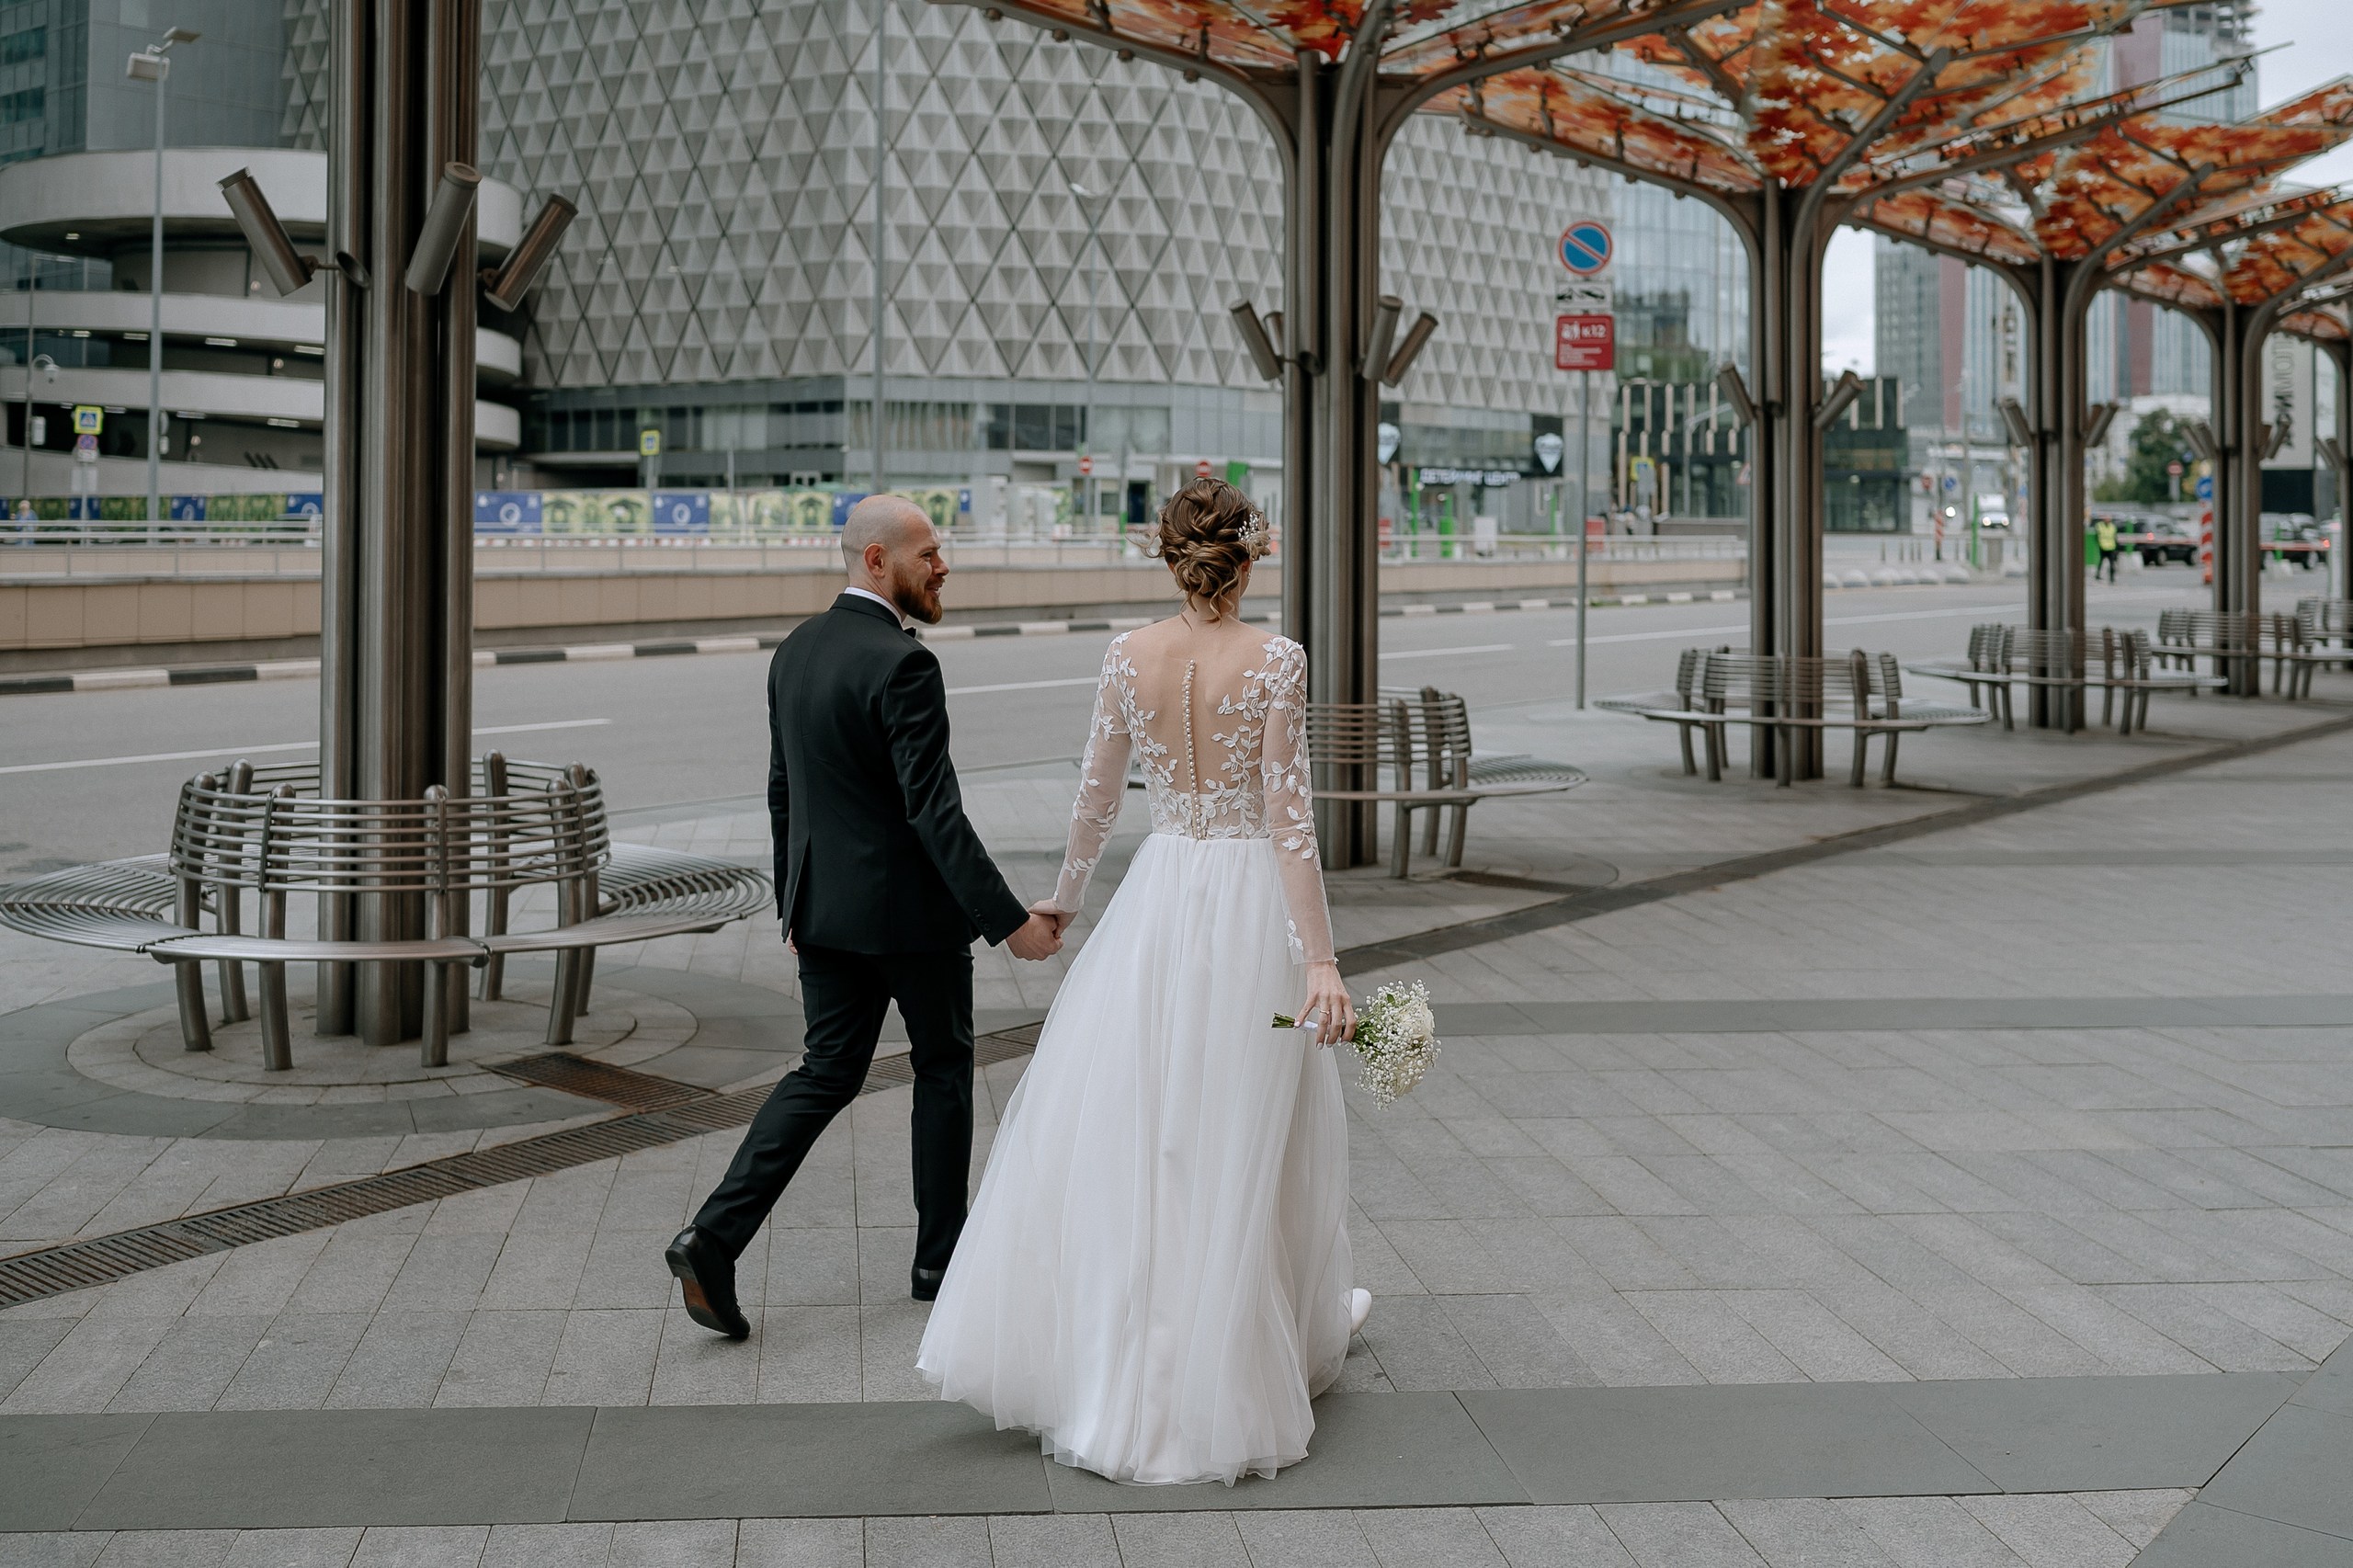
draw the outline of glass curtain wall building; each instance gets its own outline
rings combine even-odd
[[[1132,516],[1208,462],[1279,509],[1279,394],[1254,373],[1227,313],[1234,299],[1280,311],[1280,169],[1256,118],[1222,91],[957,6],[847,0],[654,7],[631,0],[491,0],[484,9],[483,167],[522,189],[526,210],[560,192],[582,210],[528,312],[523,448],[501,477],[517,487],[637,483],[641,431],[659,431],[661,483],[865,487],[875,470],[876,58],[878,18],[889,41],[881,108],[882,468],[891,484],[966,486],[982,517],[1091,498],[1107,517]],[[1434,119],[1410,127],[1391,155],[1385,184],[1383,288],[1442,324],[1396,402],[1391,507],[1424,470],[1477,471],[1461,504],[1523,528],[1539,514],[1536,435],[1573,412],[1573,381],[1552,369],[1552,238],[1570,216],[1609,209],[1597,177]],[[315,146],[323,135],[327,0],[286,0],[285,140]]]

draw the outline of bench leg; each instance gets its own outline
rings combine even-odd
[[[245,989],[243,964],[233,960],[223,960],[219,965],[223,1023],[242,1022],[252,1017]],[[242,933],[242,895],[239,889],[225,886],[215,890],[218,907],[217,927],[224,934]]]
[[[2103,710],[2101,723],[2105,726],[2112,724],[2114,721],[2115,689],[2111,687],[2103,687]]]
[[[596,948],[582,949],[575,977],[574,1010],[575,1017],[586,1015],[592,1011],[592,994],[597,953]]]
[[[429,1069],[448,1065],[450,965],[438,960],[425,964],[420,1064]]]
[[[203,988],[202,964],[195,961],[181,961],[171,964],[185,1049],[190,1051],[210,1051],[212,1045],[206,999]]]
[[[1394,822],[1391,875],[1392,879],[1403,880],[1408,876],[1411,838],[1411,823],[1410,807],[1401,801],[1397,806]],[[1431,824],[1435,829],[1435,817]]]
[[[1691,736],[1692,725],[1680,722],[1677,725],[1680,745],[1683,771],[1686,776],[1695,776],[1698,771],[1694,757]]]
[[[508,926],[510,894],[506,890],[496,890],[487,895],[485,936],[495,937],[506,934]],[[503,995],[504,953],[494,951],[484,964],[477,994],[482,1000],[499,1000]]]
[[[576,1015],[576,992],[573,978],[579,949],[565,949],[557,958],[554,987],[551,999],[549,1023],[544,1043],[550,1050],[571,1044]]]
[[[1792,786],[1794,775],[1794,730],[1784,726],[1775,726],[1772,731],[1774,738],[1776,779],[1777,787],[1787,788]]]
[[[1424,825],[1421,852],[1426,855],[1435,855],[1438,851],[1439,829],[1439,813],[1434,807],[1429,812],[1427,820]]]
[[[263,962],[256,965],[259,994],[260,1020],[265,1069],[272,1071],[290,1070],[293,1065],[285,964],[278,962]]]
[[[1447,863],[1449,869],[1458,869],[1461,866],[1467,837],[1468,804],[1453,807]]]
[[[1850,787],[1860,788],[1864,785],[1866,772],[1868,731],[1859,725],[1854,732],[1853,752],[1850,769]]]
[[[1881,783],[1892,787],[1896,781],[1897,754],[1900,732],[1891,731],[1885,734],[1881,775]]]
[[[1706,777],[1711,782],[1722,781],[1726,741],[1723,726],[1711,724],[1703,728],[1703,741],[1706,758]]]

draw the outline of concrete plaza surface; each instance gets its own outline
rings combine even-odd
[[[869,1093],[828,1135],[741,1267],[754,1338],[728,1345],[688,1324],[657,1253],[724,1165],[729,1131],[182,1261],[0,1312],[0,1563],[1153,1563],[1989,1565],[2353,1563],[2353,985],[2340,974],[2353,920],[2342,790],[2353,771],[2353,679],[2325,674],[2315,702],[2160,699],[2146,736],[1980,731],[1907,742],[1900,789],[1686,779],[1667,731],[1540,699],[1474,709],[1482,745],[1576,761],[1596,781],[1568,796],[1479,807],[1464,875],[1349,873],[1333,890],[1355,985],[1421,978],[1438,998],[1445,1052],[1419,1091],[1386,1110],[1351,1095],[1353,1236],[1374,1308],[1305,1465],[1234,1489],[1114,1489],[1040,1463],[1033,1444],[930,1403],[910,1364],[926,1309],[904,1299],[911,1234],[904,1088]],[[160,1004],[152,964],[0,939],[0,1050],[26,1055],[38,1013],[60,1061],[1,1065],[0,1257],[403,1166],[613,1114],[587,1100],[354,1134],[324,1096],[288,1091],[267,1131],[156,1131],[168,1085],[43,1099],[77,1060],[63,1040]],[[771,1079],[791,1061],[793,978],[769,925],[608,954],[599,977],[621,1006],[632,979],[711,1024],[678,1053],[712,1087]],[[1064,764],[968,778],[975,819],[1025,895],[1051,885],[1074,778]],[[749,801],[624,817],[624,835],[760,861],[767,825]],[[1068,960],[1026,969],[991,953],[980,965],[983,1028],[1039,1019]],[[1019,1058],[983,1069],[983,1137],[1020,1074]],[[1108,883],[1144,828],[1131,810],[1105,866]]]

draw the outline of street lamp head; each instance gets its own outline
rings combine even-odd
[[[169,62],[159,51],[152,50],[130,54],[126,69],[126,79],[145,82],[161,83],[168,74]]]
[[[160,48],[167,49],[176,44],[191,43],[199,40],[202,35],[197,30],[177,27],[173,27],[165,30]]]

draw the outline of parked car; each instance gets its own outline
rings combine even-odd
[[[2136,549],[2144,565],[2153,566],[2167,562],[2194,563],[2199,547],[2195,534],[2187,525],[2167,517],[2135,517],[2129,531],[2120,519],[2120,548]]]

